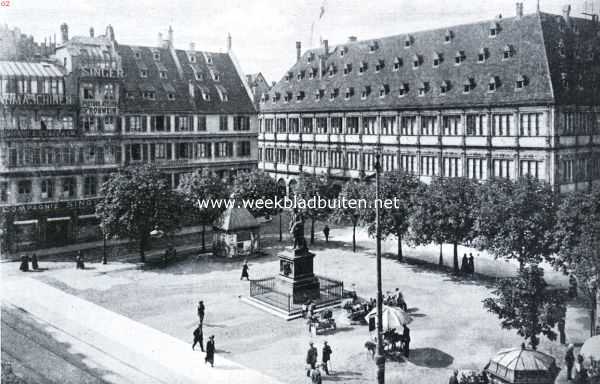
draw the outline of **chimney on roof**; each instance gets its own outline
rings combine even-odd
[[[570,27],[571,25],[571,17],[570,19],[571,5],[569,4],[564,6],[563,6],[562,10],[563,14],[563,18],[566,24]]]
[[[329,46],[328,41],[326,38],[324,41],[323,39],[323,43],[324,51],[325,55],[328,55],[329,53]]]
[[[172,47],[174,42],[173,35],[173,30],[171,26],[169,26],[168,35],[168,41],[169,47]]]
[[[519,18],[523,17],[523,3],[521,2],[517,2],[516,5],[516,16]]]
[[[94,28],[92,27],[90,27],[89,32],[90,37],[93,38],[94,36]]]
[[[348,38],[348,42],[352,43],[357,41],[357,37],[355,36],[349,36]]]
[[[189,46],[189,50],[193,52],[195,51],[195,44],[194,42],[190,42]]]
[[[227,38],[227,52],[230,52],[232,48],[232,37],[230,33],[228,33]]]
[[[60,27],[61,35],[61,41],[63,44],[67,42],[69,38],[68,33],[68,26],[66,23],[62,23]]]
[[[110,41],[114,41],[115,39],[114,30],[112,26],[112,25],[109,24],[106,29],[106,35],[109,39]]]
[[[298,41],[296,43],[296,55],[297,61],[299,61],[301,57],[301,43],[302,42]]]

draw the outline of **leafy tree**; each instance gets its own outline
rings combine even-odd
[[[326,200],[338,197],[339,189],[335,186],[330,178],[325,174],[316,175],[318,174],[301,173],[298,178],[298,182],[294,193],[307,202],[314,197],[319,196]],[[308,203],[304,210],[303,214],[311,220],[310,243],[314,244],[314,234],[315,222],[321,220],[326,220],[329,216],[331,212],[328,205],[324,207],[308,207]]]
[[[498,258],[514,259],[518,260],[521,270],[527,262],[538,263],[543,257],[547,257],[552,254],[553,246],[552,234],[556,219],[556,198],[549,184],[528,177],[513,181],[493,179],[485,183],[481,189],[479,213],[476,227],[478,246],[486,249]]]
[[[338,209],[336,209],[331,212],[330,219],[336,223],[351,223],[353,226],[353,235],[352,239],[353,245],[353,252],[356,252],[356,227],[364,219],[367,208],[358,204],[359,201],[370,195],[374,195],[374,191],[369,191],[370,186],[364,183],[351,180],[345,184],[344,184],[339,194],[339,199],[345,199],[346,203]],[[353,201],[357,204],[348,205],[348,201]]]
[[[184,175],[180,181],[178,189],[187,205],[188,211],[191,212],[196,221],[202,225],[202,249],[205,250],[205,233],[206,225],[211,225],[220,215],[224,210],[226,206],[214,206],[209,203],[224,200],[228,198],[228,186],[212,172],[206,169],[202,171],[198,170],[193,173]]]
[[[472,181],[466,178],[437,178],[427,187],[421,187],[415,196],[417,200],[414,205],[413,212],[410,221],[412,242],[419,244],[427,244],[433,242],[440,243],[449,243],[453,245],[453,267],[455,272],[459,272],[458,245],[472,240],[477,213],[477,185]],[[440,251],[440,264],[444,263]]]
[[[114,175],[101,187],[100,194],[104,198],[96,205],[96,214],[100,219],[107,236],[117,236],[135,239],[138,243],[141,262],[145,262],[145,256],[144,252],[152,230],[156,228],[169,235],[179,229],[181,212],[180,197],[170,187],[169,183],[157,169],[149,165],[136,167],[129,167]]]
[[[530,342],[531,348],[536,349],[539,343],[539,335],[543,333],[549,340],[555,340],[557,336],[553,329],[560,319],[564,318],[566,297],[562,291],[549,289],[543,277],[543,270],[536,265],[531,264],[519,271],[519,277],[503,279],[499,282],[498,288],[493,293],[495,297],[483,299],[483,305],[487,310],[497,315],[501,321],[502,328],[509,329],[516,329],[518,334]]]
[[[394,207],[390,209],[380,209],[380,221],[381,233],[383,240],[393,234],[397,237],[397,252],[399,261],[403,259],[402,250],[402,240],[408,231],[409,227],[409,220],[416,194],[420,184],[418,178],[408,173],[401,171],[387,172],[380,178],[380,197],[381,201],[390,201],[394,202]],[[375,210],[367,210],[365,221],[369,224],[368,231],[371,236],[376,236]],[[372,201],[376,199],[374,187],[372,189]]]
[[[556,253],[551,260],[554,265],[561,268],[569,269],[577,279],[579,290],[584,293],[584,297],[590,310],[591,322],[590,331],[594,331],[596,327],[598,288],[600,281],[600,186],[595,186],[589,191],[583,192],[579,191],[567,194],[562,200],[558,208],[555,232],[555,245]]]
[[[254,170],[250,172],[239,173],[235,178],[233,184],[232,191],[236,199],[241,200],[261,200],[265,201],[269,200],[274,201],[278,193],[278,188],[275,179],[260,170]],[[247,208],[255,217],[266,216],[271,216],[277,213],[277,209],[273,206],[269,207],[262,205],[259,207],[253,206]]]

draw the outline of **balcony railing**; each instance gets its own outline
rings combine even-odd
[[[0,96],[0,103],[4,105],[70,105],[74,104],[74,98],[69,95],[41,94],[17,93],[7,93]]]

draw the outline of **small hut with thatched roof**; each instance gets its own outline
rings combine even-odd
[[[215,256],[228,258],[243,257],[254,255],[260,251],[260,225],[254,216],[246,209],[242,207],[230,207],[224,211],[218,219],[213,224],[213,252]]]

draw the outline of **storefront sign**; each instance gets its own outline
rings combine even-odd
[[[100,200],[98,197],[93,199],[50,202],[5,206],[0,207],[0,213],[6,214],[11,213],[17,213],[15,214],[25,213],[33,211],[48,211],[60,209],[75,209],[89,207],[94,207]]]
[[[14,93],[3,96],[0,100],[0,104],[9,105],[66,105],[73,104],[73,99],[70,95],[48,94],[21,94]]]
[[[117,101],[113,100],[81,100],[81,113],[89,115],[114,115],[118,114],[118,105]]]
[[[80,69],[82,77],[89,77],[112,78],[120,78],[124,77],[124,71],[120,69],[100,68],[96,67],[92,67],[82,66]]]

